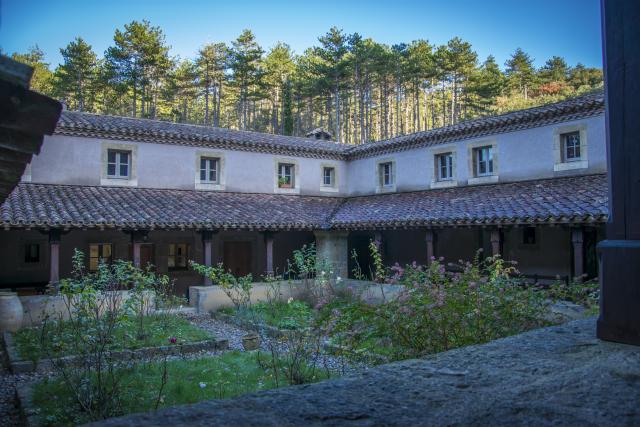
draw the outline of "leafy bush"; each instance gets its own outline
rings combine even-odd
[[[84,253],[76,250],[73,257],[73,273],[71,278],[62,280],[60,290],[65,306],[65,312],[56,317],[46,316],[38,332],[40,340],[39,353],[33,355],[34,359],[44,354],[51,359],[54,374],[59,377],[67,392],[73,397],[79,412],[84,413],[89,420],[103,419],[122,413],[123,398],[121,393],[124,370],[116,368],[124,363],[113,354],[119,346],[115,343],[120,334],[133,332],[136,339],[143,341],[147,339],[145,315],[152,309],[149,296],[160,288],[167,288],[168,280],[167,276],[158,276],[148,270],[140,270],[128,262],[120,260],[110,265],[100,262],[97,273],[89,273],[85,271]],[[122,290],[130,289],[130,299],[124,301]],[[59,357],[69,354],[76,356],[72,362]]]
[[[403,268],[397,265],[392,268],[394,274],[389,281],[405,286],[396,298],[377,305],[369,305],[359,301],[330,303],[323,308],[321,318],[330,334],[334,336],[334,341],[356,353],[364,350],[386,355],[393,359],[401,359],[421,356],[467,345],[487,342],[502,337],[514,334],[545,324],[543,317],[545,306],[544,295],[536,289],[522,286],[515,276],[516,269],[497,256],[481,260],[477,255],[474,261],[460,265],[462,272],[448,272],[440,260],[433,260],[428,267],[409,265]]]
[[[599,309],[599,304],[600,288],[598,282],[589,282],[583,283],[578,281],[574,281],[568,284],[564,282],[558,281],[550,286],[548,290],[548,296],[554,300],[567,301],[584,306],[589,314],[597,314]]]
[[[219,285],[230,299],[236,308],[247,307],[250,303],[253,279],[251,274],[240,277],[235,277],[230,271],[226,271],[222,262],[215,266],[206,266],[190,261],[190,264],[194,271],[210,279],[214,284]]]

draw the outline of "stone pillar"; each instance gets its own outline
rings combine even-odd
[[[326,261],[329,265],[333,272],[333,277],[340,277],[344,279],[348,277],[348,261],[349,257],[348,248],[348,231],[315,231],[317,257],[321,260]]]
[[[50,276],[49,285],[52,287],[57,288],[59,280],[60,251],[61,234],[61,230],[55,229],[49,230],[49,242],[50,264]]]
[[[502,237],[501,230],[497,228],[493,228],[495,229],[491,229],[490,238],[491,245],[492,251],[492,256],[498,255],[501,254]]]
[[[600,315],[597,326],[597,336],[602,339],[640,345],[640,214],[640,170],[637,166],[640,162],[640,146],[637,139],[640,134],[640,86],[634,77],[640,75],[640,61],[638,61],[637,48],[640,44],[640,2],[602,0],[602,11],[605,85],[609,199],[609,216],[606,233],[607,239],[599,244],[601,293],[600,302]]]
[[[425,239],[426,243],[427,261],[427,266],[431,263],[434,258],[435,254],[434,249],[434,243],[435,233],[432,229],[428,229],[426,232]]]
[[[571,239],[573,250],[573,276],[579,280],[581,280],[584,273],[584,234],[582,228],[571,228]]]
[[[205,266],[212,266],[212,248],[213,232],[208,230],[200,232],[202,233],[203,253],[203,260]],[[211,286],[212,282],[210,278],[205,276],[203,284],[206,286]]]
[[[266,259],[266,276],[273,276],[274,274],[273,250],[274,244],[274,233],[266,231],[268,232],[264,232],[264,236]]]

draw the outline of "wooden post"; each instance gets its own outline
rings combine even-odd
[[[640,44],[640,1],[624,1],[602,0],[602,12],[605,85],[607,148],[609,195],[609,216],[606,233],[607,239],[598,245],[601,263],[600,274],[601,291],[600,298],[600,315],[597,326],[597,336],[602,339],[640,345],[640,214],[640,167],[640,145],[637,140],[640,133],[640,88],[636,78],[640,73],[637,49]]]
[[[206,231],[202,231],[202,237],[204,257],[204,265],[209,267],[212,266],[212,246],[213,232],[208,230],[204,230]],[[212,280],[208,277],[205,276],[204,281],[204,286],[212,286]]]
[[[573,248],[573,277],[580,281],[584,273],[584,234],[582,228],[571,228],[571,240]]]
[[[273,247],[274,249],[274,237],[272,232],[264,232],[264,236],[266,256],[266,274],[269,276],[273,276],[274,274]]]
[[[491,241],[492,253],[493,256],[498,255],[501,253],[501,242],[502,244],[501,237],[501,233],[500,229],[496,228],[492,229],[491,228],[490,241]]]
[[[431,229],[427,229],[425,238],[426,242],[427,260],[427,265],[431,264],[434,258],[434,234],[435,234],[433,230]]]
[[[56,229],[49,230],[49,234],[50,268],[50,278],[49,283],[51,287],[56,287],[59,281],[59,274],[60,252],[61,231]]]

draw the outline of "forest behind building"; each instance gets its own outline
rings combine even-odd
[[[204,43],[194,58],[172,57],[163,30],[146,21],[134,21],[115,31],[112,44],[101,56],[79,36],[60,49],[63,61],[54,69],[44,62],[44,53],[36,46],[24,53],[14,53],[12,58],[36,67],[31,88],[64,101],[70,110],[144,118],[298,136],[320,127],[330,132],[336,141],[358,144],[453,124],[470,119],[548,103],[600,89],[602,85],[602,70],[578,64],[570,65],[561,57],[551,55],[542,67],[536,69],[533,59],[519,47],[504,64],[498,64],[492,55],[480,59],[470,43],[456,37],[441,45],[434,45],[423,39],[390,46],[334,27],[318,38],[317,44],[296,55],[284,41],[265,51],[250,30],[245,30],[231,43]]]

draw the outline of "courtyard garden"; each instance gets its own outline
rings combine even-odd
[[[251,392],[292,385],[304,384],[363,370],[372,365],[423,356],[473,344],[479,344],[566,320],[552,311],[559,301],[581,310],[579,315],[593,314],[597,308],[597,284],[559,283],[544,287],[525,284],[514,263],[478,253],[474,260],[445,265],[442,259],[432,259],[429,265],[384,266],[373,241],[370,246],[373,269],[365,274],[357,266],[352,273],[356,281],[338,277],[324,260],[318,258],[313,244],[293,252],[285,277],[265,277],[266,291],[257,301],[253,296],[253,277],[234,277],[223,265],[207,266],[191,263],[191,269],[209,278],[228,297],[229,305],[209,314],[183,311],[184,301],[173,296],[168,278],[121,261],[100,265],[96,273],[85,272],[83,253],[75,253],[73,277],[62,281],[59,292],[65,302],[65,309],[57,315],[46,315],[38,326],[21,329],[11,336],[16,357],[38,364],[48,361],[46,369],[35,374],[20,398],[29,406],[30,422],[37,425],[73,425],[135,412],[148,411],[179,404],[232,397]]]

